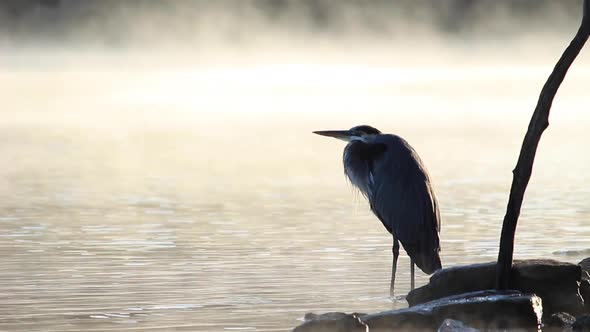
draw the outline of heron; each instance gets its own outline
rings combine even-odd
[[[439,208],[430,177],[424,164],[414,149],[402,137],[391,134],[383,134],[376,128],[366,125],[360,125],[347,130],[314,131],[315,134],[336,138],[348,142],[344,149],[343,158],[344,171],[347,178],[368,200],[372,211],[393,237],[392,251],[393,255],[390,290],[390,294],[393,298],[400,242],[410,258],[411,290],[415,285],[415,264],[425,273],[430,274],[441,268],[439,234],[441,223]]]

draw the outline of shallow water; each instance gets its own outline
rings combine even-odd
[[[546,67],[522,71],[506,68],[511,78],[502,81],[494,70],[438,71],[438,79],[433,81],[421,71],[405,70],[410,79],[392,82],[375,78],[376,72],[366,71],[355,84],[328,89],[304,86],[310,72],[303,71],[301,81],[273,82],[275,68],[263,71],[260,85],[225,98],[220,90],[199,95],[193,83],[205,86],[214,73],[162,74],[79,70],[57,71],[21,71],[2,74],[0,84],[11,109],[2,110],[0,145],[0,331],[224,330],[255,331],[287,330],[298,324],[305,312],[346,311],[365,312],[405,307],[404,299],[387,297],[391,259],[391,238],[368,209],[365,199],[347,185],[341,169],[342,142],[311,135],[312,130],[339,129],[365,123],[402,135],[417,149],[431,172],[442,211],[442,258],[444,266],[494,260],[513,167]],[[590,137],[586,89],[590,71],[584,68],[567,80],[555,103],[550,126],[543,137],[517,232],[515,258],[544,257],[576,262],[590,254],[588,247],[590,236],[590,159],[584,146]],[[409,262],[405,254],[400,257],[397,287],[398,295],[409,291]],[[263,87],[268,83],[281,88],[268,94]],[[233,93],[248,83],[232,81]],[[428,277],[418,272],[417,285],[425,284]]]

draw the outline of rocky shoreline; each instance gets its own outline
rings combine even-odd
[[[353,313],[348,314],[335,312],[322,314],[306,314],[304,323],[295,328],[293,332],[402,331],[485,331],[489,330],[550,331],[590,331],[590,257],[577,264],[566,263],[553,260],[527,260],[515,261],[512,270],[510,290],[501,291],[493,290],[496,265],[495,262],[445,268],[432,275],[428,284],[412,291],[406,297],[409,307],[404,309],[385,311],[371,314]]]

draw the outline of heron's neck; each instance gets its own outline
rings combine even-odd
[[[352,141],[344,148],[343,161],[344,171],[350,182],[362,192],[366,197],[368,194],[370,174],[370,149],[369,145],[361,141]]]

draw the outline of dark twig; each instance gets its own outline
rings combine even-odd
[[[553,100],[570,66],[583,47],[590,34],[590,0],[584,0],[582,24],[575,36],[560,58],[544,86],[541,92],[522,145],[517,165],[513,171],[513,179],[505,217],[503,223],[498,257],[496,285],[497,289],[506,289],[510,287],[510,272],[512,267],[515,231],[525,191],[531,175],[536,150],[542,134],[549,124],[548,118]]]

